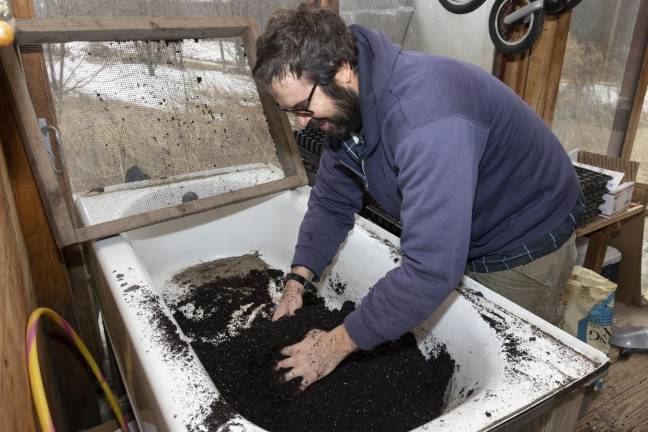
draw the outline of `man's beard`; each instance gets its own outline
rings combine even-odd
[[[353,133],[360,132],[362,125],[359,96],[353,89],[341,87],[334,82],[327,87],[327,93],[334,101],[336,108],[336,112],[333,116],[327,117],[325,121],[320,121],[313,118],[307,127],[318,128],[324,132],[328,144],[335,148],[339,146],[341,141],[349,137]],[[327,128],[322,128],[325,122]]]

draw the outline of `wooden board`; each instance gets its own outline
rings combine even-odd
[[[584,399],[585,389],[582,388],[573,392],[560,397],[553,403],[552,408],[528,424],[517,430],[520,432],[554,432],[573,431],[578,419],[582,404]]]
[[[632,156],[632,152],[639,125],[640,119],[642,115],[642,110],[648,86],[648,43],[646,43],[644,49],[642,66],[641,67],[639,81],[637,85],[636,93],[634,94],[629,122],[624,138],[621,157],[624,159],[630,159]]]
[[[304,169],[301,157],[297,147],[293,133],[286,115],[276,108],[276,103],[264,89],[257,83],[260,99],[264,112],[267,117],[271,135],[277,148],[277,155],[284,170],[285,176],[297,176],[304,184],[308,183],[308,179]],[[243,36],[243,40],[251,70],[256,62],[256,40],[258,36],[258,28],[256,22],[253,22]]]
[[[99,238],[103,238],[133,229],[150,225],[162,221],[166,221],[216,208],[227,204],[231,204],[275,193],[300,186],[303,181],[296,176],[292,176],[259,185],[198,200],[170,207],[161,208],[144,213],[85,227],[78,230],[79,241],[84,242]]]
[[[45,305],[53,308],[75,327],[93,352],[93,340],[87,335],[96,330],[96,326],[78,325],[88,320],[78,319],[80,315],[91,315],[91,311],[84,308],[83,301],[75,305],[73,299],[80,298],[77,288],[70,283],[42,202],[19,129],[15,113],[10,105],[13,98],[5,78],[7,74],[0,63],[0,138],[7,161],[7,171],[13,192],[20,230],[23,234],[29,260],[36,305]],[[65,342],[65,335],[56,327],[45,320],[42,335],[39,339],[39,351],[46,390],[57,430],[76,430],[94,423],[100,417],[95,392],[95,385],[84,364],[79,361],[78,353]],[[35,16],[32,0],[9,0],[15,18],[26,18]],[[32,60],[25,57],[25,63]],[[101,363],[101,356],[96,359]]]
[[[36,430],[25,360],[25,327],[29,314],[34,307],[35,301],[27,253],[19,223],[10,182],[7,173],[7,166],[0,144],[0,376],[0,416],[3,424],[2,429],[9,431],[23,431],[27,432]]]
[[[616,155],[630,154],[623,147],[631,127],[632,116],[641,112],[643,101],[642,93],[645,93],[646,80],[642,78],[642,66],[644,62],[644,57],[648,44],[648,2],[640,0],[635,20],[631,25],[632,35],[629,45],[623,47],[629,53],[623,65],[623,75],[618,93],[618,101],[615,105],[614,118],[610,127],[613,132],[608,138],[607,154]],[[643,80],[644,90],[639,87]]]
[[[615,215],[608,217],[599,216],[593,221],[577,229],[576,234],[578,236],[583,236],[603,228],[631,217],[644,211],[644,207],[641,205],[631,204],[631,206]]]
[[[32,44],[77,41],[112,41],[135,40],[165,40],[213,38],[224,38],[241,36],[248,28],[252,19],[244,17],[189,17],[185,18],[109,18],[105,19],[87,18],[49,18],[45,20],[16,20],[16,44]]]
[[[0,61],[6,77],[6,86],[12,109],[14,113],[30,164],[36,175],[34,176],[56,241],[59,248],[77,242],[71,216],[58,182],[51,168],[48,156],[42,143],[42,139],[35,112],[22,70],[13,47],[0,47]]]
[[[552,124],[564,58],[571,17],[571,10],[556,16],[546,16],[542,33],[534,46],[527,52],[518,55],[510,56],[499,55],[496,59],[495,74],[513,90],[541,116],[550,127]]]
[[[618,287],[616,294],[616,301],[627,304],[642,305],[642,282],[641,278],[642,268],[643,243],[645,216],[643,211],[625,219],[620,230],[610,241],[610,245],[614,247],[622,253],[622,260],[619,268]]]

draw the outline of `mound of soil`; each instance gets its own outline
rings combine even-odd
[[[270,318],[274,307],[268,292],[270,281],[280,282],[282,274],[278,269],[252,270],[245,274],[220,278],[192,287],[187,297],[175,306],[174,315],[184,332],[193,340],[192,346],[228,404],[245,418],[263,428],[273,432],[290,431],[409,431],[437,417],[442,410],[445,392],[456,365],[443,346],[428,360],[418,350],[413,334],[409,333],[395,341],[385,343],[373,350],[354,353],[346,359],[329,375],[300,393],[298,379],[282,384],[278,381],[281,373],[274,370],[276,363],[284,357],[278,352],[283,348],[298,342],[313,328],[329,330],[343,322],[345,316],[353,310],[353,304],[348,302],[339,310],[328,310],[321,298],[311,297],[295,316],[272,322]],[[233,332],[230,318],[234,315],[244,324]],[[179,309],[188,306],[203,313],[188,316]],[[247,320],[240,320],[240,315],[255,313]],[[211,430],[218,425],[205,425]]]

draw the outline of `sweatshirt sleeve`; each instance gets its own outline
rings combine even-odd
[[[473,205],[479,165],[487,141],[488,129],[462,117],[450,116],[415,128],[407,137],[396,144],[395,159],[398,170],[398,186],[402,195],[401,216],[402,225],[401,246],[403,257],[401,266],[390,271],[376,283],[357,309],[345,318],[345,326],[352,340],[361,348],[367,350],[387,340],[396,339],[428,318],[458,284],[465,270],[469,248]]]
[[[306,267],[319,277],[332,260],[341,244],[354,224],[355,220],[355,215],[360,209],[362,205],[363,187],[360,180],[353,177],[336,159],[334,152],[327,148],[322,153],[316,179],[316,183],[311,192],[308,203],[308,208],[301,225],[292,265],[298,265]]]

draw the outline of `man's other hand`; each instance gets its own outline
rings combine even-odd
[[[350,338],[343,324],[328,332],[321,330],[311,330],[301,342],[283,349],[280,353],[289,357],[278,362],[276,366],[276,370],[285,369],[291,369],[283,375],[283,380],[287,382],[295,378],[302,377],[300,388],[302,390],[332,372],[344,358],[357,349],[357,347]]]

